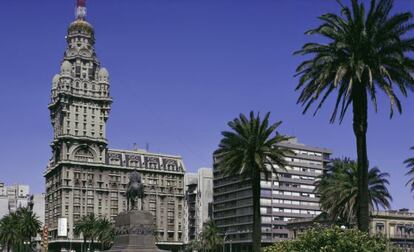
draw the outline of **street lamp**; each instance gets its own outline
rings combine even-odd
[[[223,244],[223,252],[225,252],[225,243],[226,239],[228,236],[227,232],[224,233]]]
[[[26,246],[23,247],[27,248],[24,250],[28,251],[28,248],[30,244],[30,241],[25,241],[22,243]]]

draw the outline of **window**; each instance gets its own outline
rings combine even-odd
[[[75,69],[75,77],[79,78],[80,76],[81,71],[81,67],[80,66],[76,66]]]
[[[260,204],[263,205],[271,205],[272,201],[271,203],[271,199],[262,199],[264,198],[260,199]]]
[[[260,184],[261,187],[269,187],[270,189],[272,182],[270,181],[261,181]]]
[[[129,166],[132,167],[139,167],[139,161],[137,160],[129,160]]]
[[[77,151],[74,156],[75,160],[81,161],[92,162],[94,161],[94,157],[91,151],[86,147],[78,150]]]
[[[375,232],[378,233],[383,233],[384,231],[384,223],[376,223],[376,228]]]
[[[120,159],[118,158],[110,158],[109,161],[110,164],[113,165],[120,165],[121,163]]]
[[[153,168],[157,169],[158,167],[158,163],[154,162],[149,162],[148,164],[149,168]]]

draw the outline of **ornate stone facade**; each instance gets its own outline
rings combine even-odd
[[[181,157],[147,152],[143,150],[112,150],[107,148],[106,129],[106,122],[109,116],[112,100],[110,93],[109,75],[107,70],[101,66],[95,52],[94,46],[95,40],[93,27],[81,15],[70,25],[67,37],[67,46],[59,73],[55,75],[52,81],[51,101],[49,106],[54,135],[52,145],[52,156],[44,174],[46,181],[46,221],[50,234],[50,244],[54,252],[63,247],[67,249],[75,243],[81,241],[81,237],[75,236],[73,231],[74,225],[82,216],[92,213],[98,216],[112,218],[126,209],[126,200],[125,193],[129,173],[136,168],[142,175],[145,193],[144,209],[149,211],[155,216],[156,236],[159,245],[182,246],[182,217],[184,192],[183,187],[185,168]],[[68,237],[57,237],[58,218],[67,218]]]

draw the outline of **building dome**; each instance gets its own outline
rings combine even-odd
[[[82,31],[93,32],[93,26],[88,22],[84,20],[78,19],[71,23],[68,29],[70,30],[68,31]]]
[[[100,82],[101,81],[107,82],[109,78],[109,74],[106,68],[104,68],[104,67],[100,69],[98,74],[98,78]]]
[[[61,75],[57,74],[53,77],[52,82],[52,87],[53,89],[57,88],[60,78],[60,76]]]
[[[68,35],[81,35],[79,34],[85,35],[90,37],[94,37],[94,30],[92,25],[88,22],[84,20],[79,19],[71,23],[68,29]]]
[[[72,64],[68,61],[66,60],[62,63],[61,68],[61,75],[70,75],[72,70]]]

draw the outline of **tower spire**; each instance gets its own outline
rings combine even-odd
[[[86,17],[86,0],[77,0],[76,9],[76,19],[84,20]]]

